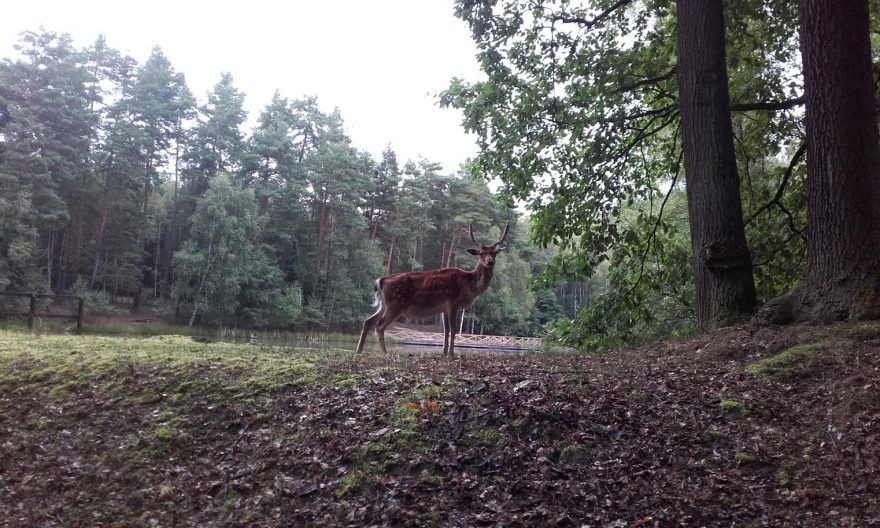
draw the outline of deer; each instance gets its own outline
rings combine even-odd
[[[474,237],[472,224],[467,225],[470,239],[478,247],[465,249],[468,254],[477,257],[475,269],[468,271],[454,266],[432,271],[398,273],[380,277],[375,284],[374,304],[379,309],[365,321],[357,347],[357,353],[362,352],[368,332],[375,328],[381,351],[387,355],[384,332],[399,316],[426,317],[442,313],[444,336],[443,355],[453,356],[456,331],[456,323],[461,312],[473,305],[476,299],[488,289],[492,279],[497,255],[503,250],[509,227],[508,221],[498,242],[488,245],[480,244]]]

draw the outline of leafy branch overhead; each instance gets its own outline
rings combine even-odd
[[[503,193],[527,206],[533,215],[533,236],[540,245],[558,245],[562,250],[546,269],[545,282],[602,275],[608,262],[609,296],[596,302],[566,334],[578,341],[630,336],[658,317],[685,320],[694,313],[692,280],[682,259],[689,237],[688,222],[679,215],[686,179],[679,176],[681,145],[675,2],[666,1],[533,2],[511,0],[494,2],[459,1],[455,13],[469,25],[487,78],[476,83],[455,79],[441,97],[442,104],[463,110],[465,128],[477,135],[481,148],[474,171],[501,180]],[[735,153],[745,217],[761,219],[748,224],[746,234],[753,253],[758,297],[764,301],[793,287],[803,258],[804,239],[788,234],[804,232],[803,170],[796,152],[789,171],[785,171],[793,152],[803,143],[803,93],[797,35],[798,13],[791,3],[743,1],[725,10],[727,62]],[[645,308],[662,301],[668,308]]]

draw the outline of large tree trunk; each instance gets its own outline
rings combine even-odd
[[[878,141],[877,116],[871,71],[868,6],[865,0],[804,0],[802,4],[802,25],[801,48],[803,60],[806,107],[808,182],[808,255],[804,280],[797,292],[794,319],[824,321],[851,318],[880,318],[880,145]]]
[[[756,301],[751,258],[745,238],[739,183],[733,144],[725,53],[725,35],[722,0],[680,0],[677,4],[678,28],[678,76],[687,195],[690,224],[698,321],[701,330],[728,324],[752,312]]]

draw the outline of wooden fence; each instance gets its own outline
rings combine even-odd
[[[530,337],[456,334],[455,346],[486,349],[530,350],[542,348],[542,339]],[[430,346],[443,346],[444,338],[443,333],[427,332],[392,325],[386,332],[386,337],[402,344]]]
[[[64,295],[44,294],[24,292],[0,292],[0,297],[29,298],[29,307],[26,314],[19,312],[0,312],[0,317],[5,316],[19,317],[25,315],[28,328],[32,330],[35,318],[76,318],[76,333],[81,335],[82,329],[84,302],[82,297],[69,295]],[[77,306],[76,313],[65,313],[37,312],[37,299],[62,300],[77,300]]]

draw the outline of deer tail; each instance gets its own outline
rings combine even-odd
[[[379,306],[382,304],[381,287],[381,283],[380,285],[381,278],[375,281],[374,292],[374,297],[373,306]]]

